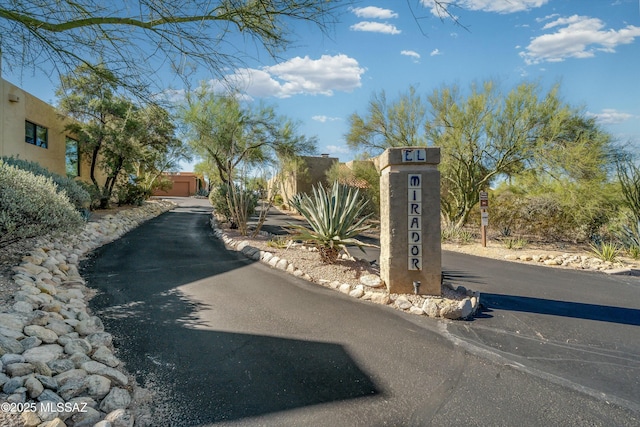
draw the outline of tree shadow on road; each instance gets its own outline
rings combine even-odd
[[[495,310],[502,310],[524,312],[575,318],[615,323],[636,326],[640,326],[640,310],[636,309],[601,305],[553,300],[522,296],[487,293],[481,293],[481,303],[483,307],[483,311],[482,316],[487,317],[486,313]]]

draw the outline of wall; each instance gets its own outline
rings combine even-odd
[[[337,163],[339,159],[323,155],[321,156],[305,156],[301,157],[301,164],[298,170],[288,175],[281,184],[281,192],[286,204],[289,199],[298,193],[306,193],[311,194],[313,187],[319,184],[326,186],[327,182],[326,174],[333,164]]]
[[[50,171],[65,176],[66,172],[66,138],[74,136],[65,131],[65,119],[58,115],[56,108],[48,104],[29,93],[5,80],[0,78],[0,156],[12,156],[24,160],[36,162]],[[25,120],[48,129],[48,147],[44,148],[25,142]],[[80,169],[80,179],[90,182],[90,162],[81,160]],[[97,176],[100,183],[105,179],[102,173],[98,171]]]
[[[1,80],[2,91],[1,104],[2,129],[0,131],[0,156],[15,156],[23,160],[35,161],[55,173],[65,175],[65,143],[64,122],[58,117],[55,108],[5,80]],[[25,120],[47,128],[48,132],[48,148],[43,148],[25,142]]]

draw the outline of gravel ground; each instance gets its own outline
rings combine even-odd
[[[357,259],[340,259],[333,265],[322,264],[319,253],[311,248],[308,248],[300,244],[279,240],[284,243],[284,247],[277,247],[269,243],[270,238],[263,236],[259,236],[252,238],[246,236],[242,236],[234,230],[222,229],[228,236],[236,240],[241,241],[245,240],[249,242],[251,246],[270,252],[282,259],[286,259],[296,267],[311,276],[314,282],[326,282],[337,281],[354,285],[360,284],[359,280],[361,276],[369,274],[379,274],[379,267],[364,260],[357,260],[359,249],[353,250],[351,255]]]

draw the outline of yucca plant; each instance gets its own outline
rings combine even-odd
[[[327,192],[322,186],[314,187],[312,196],[305,194],[296,194],[289,202],[307,221],[311,229],[303,226],[293,226],[298,232],[295,238],[314,244],[318,247],[322,262],[326,264],[335,263],[341,250],[347,252],[346,245],[354,245],[358,247],[364,252],[363,246],[376,247],[354,238],[359,234],[370,228],[366,221],[370,215],[362,215],[368,201],[358,197],[358,189],[341,184],[336,181],[333,185],[331,191]]]
[[[619,252],[619,247],[615,243],[607,242],[603,242],[599,244],[590,244],[591,250],[595,256],[603,261],[616,262]]]

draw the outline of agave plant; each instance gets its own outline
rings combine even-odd
[[[368,202],[368,200],[358,198],[358,190],[339,183],[335,181],[329,194],[322,186],[314,187],[312,196],[301,193],[297,194],[290,200],[290,204],[306,219],[311,229],[303,226],[292,226],[299,232],[295,238],[313,243],[317,246],[323,263],[335,263],[341,250],[347,252],[346,245],[355,245],[364,251],[364,246],[375,247],[375,245],[368,244],[356,239],[357,235],[370,228],[365,222],[370,215],[361,215]]]

